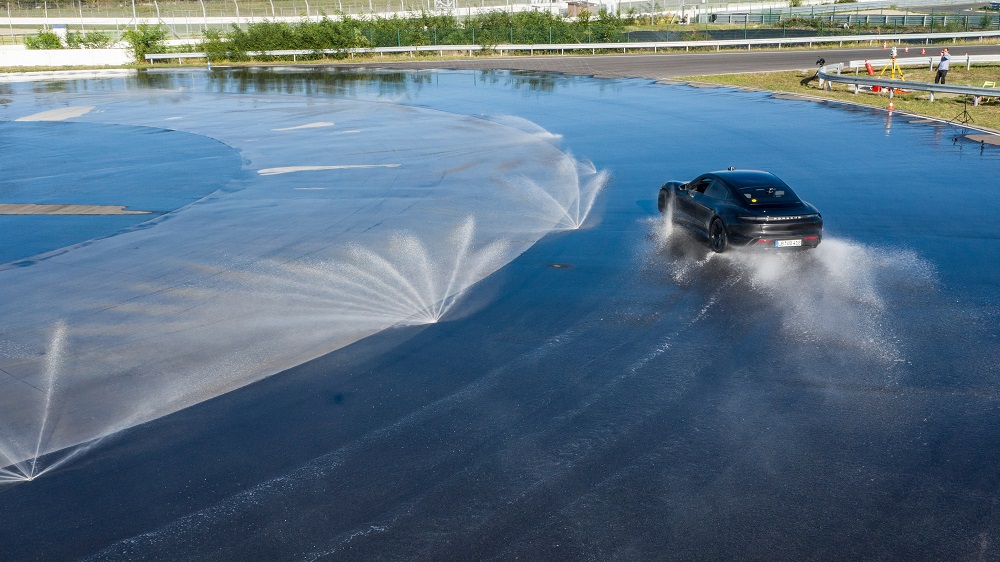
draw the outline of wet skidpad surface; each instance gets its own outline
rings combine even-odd
[[[231,73],[206,81],[185,72],[144,86],[155,93],[186,84],[243,100],[266,95],[282,100],[357,100],[460,116],[489,115],[488,122],[541,140],[536,149],[558,145],[577,177],[607,169],[611,177],[581,229],[551,231],[456,298],[439,322],[392,327],[301,365],[112,435],[35,480],[0,488],[0,506],[16,518],[0,532],[5,556],[14,559],[593,559],[988,559],[997,557],[998,375],[998,236],[987,226],[1000,209],[1000,195],[989,183],[1000,163],[1000,153],[961,140],[954,128],[911,123],[903,116],[771,98],[765,94],[547,75],[465,72],[353,74]],[[709,254],[700,243],[660,220],[653,200],[660,183],[730,166],[772,170],[823,212],[827,236],[816,251]],[[284,300],[266,309],[267,329],[302,319],[293,294],[310,306],[366,291],[333,271],[395,268],[406,279],[452,277],[411,257],[422,254],[414,232],[464,247],[465,215],[426,206],[454,219],[435,231],[398,209],[359,212],[366,222],[404,220],[408,228],[386,228],[384,239],[359,239],[333,269],[308,259],[291,268],[246,258],[215,260],[211,277],[229,291],[218,308],[253,307],[263,282]],[[477,229],[495,234],[460,255],[481,256],[515,230],[522,241],[544,215],[525,210]],[[535,210],[543,204],[535,169],[508,170],[497,163],[494,184]],[[266,129],[332,133],[327,115],[304,108],[295,123],[268,124]],[[38,329],[41,348],[72,350],[75,320]],[[469,165],[465,151],[441,141],[425,143],[421,158],[437,145],[444,171]],[[159,321],[194,322],[183,307],[163,307]],[[38,358],[40,388],[62,365]],[[342,163],[286,159],[259,169]],[[134,123],[128,104],[119,101],[117,122]],[[437,113],[420,121],[449,136]],[[138,364],[133,387],[150,393]],[[488,208],[475,210],[477,225],[490,223]],[[76,410],[102,401],[83,393]],[[31,354],[9,343],[7,357]],[[4,269],[27,277],[33,266]],[[308,181],[288,188],[332,187]],[[349,173],[397,173],[390,168]],[[330,172],[298,170],[276,176]]]

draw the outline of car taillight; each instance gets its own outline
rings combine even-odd
[[[822,218],[819,214],[796,215],[788,215],[784,216],[780,215],[774,216],[737,216],[738,220],[749,222],[774,222],[800,220],[815,219]]]
[[[759,243],[764,243],[769,244],[774,242],[774,240],[768,239],[760,239],[756,242]]]
[[[809,236],[804,238],[805,241],[813,241],[818,240],[818,236]]]

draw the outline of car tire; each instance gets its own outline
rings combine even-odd
[[[720,218],[716,217],[711,221],[708,233],[709,235],[709,244],[712,251],[716,253],[722,253],[727,249],[728,243],[728,236],[725,225]]]
[[[667,206],[667,191],[662,188],[659,192],[658,199],[657,203],[659,212],[662,214],[665,210]]]

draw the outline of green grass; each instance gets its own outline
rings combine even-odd
[[[853,94],[853,86],[834,83],[831,90],[820,89],[817,80],[811,80],[803,85],[802,81],[815,75],[815,71],[734,74],[684,77],[680,80],[805,95],[826,99],[838,100],[872,107],[887,108],[890,100],[885,92],[878,94],[863,91],[858,94]],[[951,121],[963,111],[965,96],[935,94],[935,101],[931,102],[927,92],[915,92],[908,94],[896,94],[893,99],[895,112],[908,112]],[[980,86],[986,81],[1000,82],[1000,66],[988,65],[973,66],[970,71],[960,65],[953,65],[947,76],[949,84]],[[1000,101],[996,100],[974,107],[970,99],[968,107],[975,126],[1000,132]],[[906,80],[918,82],[933,82],[935,73],[924,68],[920,69],[904,69]]]

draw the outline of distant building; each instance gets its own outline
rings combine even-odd
[[[600,4],[583,1],[571,1],[567,3],[567,13],[568,17],[577,17],[585,10],[592,14],[596,14],[600,11],[599,8]]]

